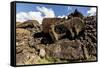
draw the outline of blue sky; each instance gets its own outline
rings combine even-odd
[[[20,13],[21,14],[20,12],[24,12],[24,15],[22,14],[22,15],[17,15],[18,16],[18,18],[22,18],[22,17],[25,16],[25,13],[27,14],[28,12],[40,12],[41,14],[40,14],[37,16],[42,15],[40,17],[46,16],[45,15],[48,15],[51,12],[52,15],[51,16],[53,15],[53,16],[58,17],[58,16],[66,16],[72,12],[74,12],[74,11],[77,7],[78,11],[80,11],[84,16],[88,16],[89,15],[89,13],[92,13],[92,16],[94,12],[96,12],[96,10],[93,9],[91,9],[91,7],[83,7],[82,6],[80,7],[80,6],[67,6],[67,5],[46,5],[46,4],[31,4],[31,3],[18,3],[16,4],[16,12],[17,14]],[[36,8],[39,7],[39,9]],[[22,16],[22,17],[19,16]],[[46,10],[44,11],[44,10]],[[90,11],[90,10],[92,10]],[[45,13],[47,13],[45,14]],[[44,13],[44,14],[43,13]],[[33,14],[34,15],[34,14]],[[23,15],[23,16],[22,16]],[[48,16],[47,16],[48,17]],[[25,19],[25,18],[24,19]]]
[[[73,6],[69,6],[56,5],[52,5],[40,4],[36,4],[22,3],[17,3],[16,7],[17,11],[16,9],[17,13],[20,12],[26,12],[33,11],[37,11],[36,8],[36,6],[41,6],[39,7],[45,6],[47,8],[52,8],[55,12],[56,16],[61,15],[67,14],[65,15],[67,15],[75,10],[76,8],[82,13],[86,16],[88,15],[87,12],[90,8],[91,7],[83,7]],[[68,7],[71,7],[73,9],[69,10],[68,10]]]

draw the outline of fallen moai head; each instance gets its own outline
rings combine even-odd
[[[80,13],[76,8],[75,11],[72,13],[68,15],[68,19],[64,18],[66,17],[62,18],[47,18],[43,19],[42,25],[43,29],[44,34],[45,33],[49,33],[52,38],[53,41],[56,41],[62,38],[62,37],[69,36],[70,39],[74,39],[75,37],[79,35],[79,33],[85,29],[85,25],[83,20],[83,16],[84,17],[82,13]]]
[[[66,20],[62,22],[59,22],[61,23],[54,25],[56,24],[51,25],[49,30],[49,34],[50,34],[54,42],[55,41],[56,41],[67,35],[67,36],[71,36],[71,39],[74,39],[77,35],[78,37],[79,33],[85,29],[85,25],[83,20],[81,18],[77,17],[73,17],[72,19]]]

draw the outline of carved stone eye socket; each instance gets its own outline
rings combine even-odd
[[[61,24],[62,25],[57,25],[54,27],[54,31],[58,34],[61,34],[66,32],[66,27],[65,26]]]

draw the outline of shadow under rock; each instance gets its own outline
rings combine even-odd
[[[34,34],[34,38],[41,38],[42,36],[41,43],[42,44],[50,44],[54,43],[51,37],[48,33],[40,32]]]

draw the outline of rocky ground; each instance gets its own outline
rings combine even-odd
[[[73,40],[70,40],[67,38],[62,39],[56,42],[50,43],[49,44],[50,40],[50,37],[47,35],[42,33],[42,26],[36,21],[30,21],[28,22],[32,24],[26,25],[28,24],[23,24],[22,26],[18,23],[16,30],[16,61],[17,65],[23,65],[36,64],[40,64],[57,63],[65,63],[63,62],[68,63],[74,62],[91,61],[96,61],[97,59],[97,26],[96,17],[94,16],[90,16],[92,17],[86,17],[84,18],[85,24],[86,25],[85,28],[86,28],[84,32],[77,38]],[[31,23],[35,22],[35,24],[33,24]]]

